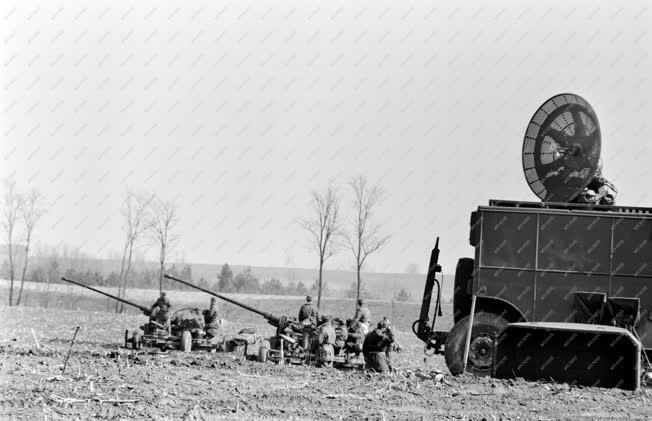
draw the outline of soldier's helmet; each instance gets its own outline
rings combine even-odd
[[[364,305],[364,301],[361,299],[359,299],[357,303],[358,303],[358,306],[360,306]]]
[[[330,322],[332,320],[332,316],[330,315],[325,315],[321,316],[321,322],[323,323]]]
[[[388,320],[386,319],[382,319],[384,320],[379,321],[377,325],[377,328],[380,329],[384,329],[388,327]]]
[[[216,298],[214,297],[212,297],[210,302],[212,306],[213,305],[216,304]]]
[[[306,300],[307,302],[311,302],[312,300],[312,298],[309,294],[307,297],[306,295]]]
[[[160,295],[162,298],[166,298],[166,292],[164,291],[162,291]]]

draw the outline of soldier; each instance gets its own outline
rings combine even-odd
[[[150,308],[150,321],[154,321],[162,325],[169,331],[170,325],[170,312],[171,306],[165,292],[161,292],[160,297],[156,301]]]
[[[363,300],[359,299],[357,303],[357,308],[353,320],[354,322],[358,322],[362,324],[362,330],[365,335],[369,332],[370,325],[371,321],[370,310],[365,305]]]
[[[346,324],[348,328],[348,335],[345,346],[346,352],[354,354],[357,356],[362,352],[362,347],[365,336],[365,334],[363,331],[361,322],[354,322],[353,319],[347,319]]]
[[[385,316],[383,319],[386,325],[385,334],[387,337],[389,344],[386,346],[385,351],[386,360],[388,369],[391,373],[395,372],[395,368],[393,367],[391,359],[391,355],[393,351],[397,351],[397,352],[402,350],[401,346],[396,339],[395,333],[391,327],[391,323]]]
[[[319,311],[312,303],[312,297],[308,295],[306,298],[306,302],[301,307],[299,311],[298,320],[300,322],[304,322],[306,319],[316,324],[319,320]]]
[[[221,321],[218,317],[216,298],[212,297],[210,303],[210,308],[202,312],[204,317],[206,336],[208,338],[212,338],[216,336],[218,331],[221,326]]]
[[[319,366],[332,367],[334,356],[334,345],[336,342],[336,333],[332,325],[331,316],[325,315],[327,316],[322,316],[322,323],[318,329],[318,342],[319,346],[318,351]]]
[[[579,203],[606,205],[614,205],[618,191],[613,183],[612,183],[602,176],[602,162],[600,162],[594,177],[591,181],[572,202]]]
[[[365,368],[372,371],[381,372],[385,372],[390,370],[387,359],[388,351],[388,347],[392,345],[395,340],[395,338],[390,328],[388,333],[388,323],[387,319],[383,319],[378,323],[377,328],[368,333],[364,340],[363,347],[363,352],[365,360]]]

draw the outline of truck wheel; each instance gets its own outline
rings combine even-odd
[[[508,323],[505,319],[500,316],[490,313],[479,312],[475,314],[467,364],[467,371],[473,374],[481,376],[487,376],[491,374],[494,340],[498,334]],[[445,345],[445,360],[448,368],[452,375],[457,375],[462,374],[464,369],[463,359],[470,316],[465,316],[458,322],[454,326],[448,334]]]
[[[192,348],[192,335],[190,331],[186,330],[182,332],[180,343],[180,347],[182,351],[186,352],[190,352]]]
[[[267,340],[263,340],[260,345],[259,347],[258,354],[258,362],[262,362],[263,363],[267,362],[268,355],[270,347],[270,342]]]
[[[474,258],[460,258],[458,261],[455,274],[454,285],[453,303],[454,319],[455,323],[459,322],[464,316],[470,313],[471,303],[472,298],[468,291],[468,284],[472,281],[474,268]]]

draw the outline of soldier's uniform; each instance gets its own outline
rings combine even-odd
[[[371,317],[369,308],[365,306],[363,300],[358,300],[358,304],[353,320],[354,322],[358,322],[362,325],[361,330],[365,336],[369,331],[371,321]]]
[[[602,164],[600,163],[594,177],[589,183],[572,202],[579,203],[607,205],[614,205],[618,191],[613,183],[612,183],[602,176]]]
[[[162,325],[169,331],[170,325],[170,318],[171,306],[165,292],[161,292],[161,295],[151,307],[150,312],[150,320],[154,321]]]
[[[372,371],[381,372],[391,371],[388,365],[387,357],[389,352],[387,348],[391,346],[395,339],[394,335],[390,328],[389,332],[386,320],[382,320],[378,324],[377,328],[373,330],[365,337],[363,345],[363,352],[365,360],[365,368]]]
[[[312,303],[312,297],[306,296],[306,302],[300,308],[298,318],[298,322],[303,322],[307,320],[316,323],[319,321],[319,310]]]
[[[216,336],[221,326],[221,321],[218,316],[216,299],[211,297],[211,302],[209,310],[203,310],[203,314],[205,325],[205,330],[207,338],[212,338]]]
[[[332,325],[331,319],[328,315],[323,317],[323,322],[320,326],[318,332],[318,342],[319,346],[318,351],[318,358],[320,366],[332,367],[334,356],[334,346],[336,342],[336,332]]]
[[[347,352],[352,353],[358,356],[362,351],[363,342],[366,334],[363,330],[361,322],[355,322],[351,319],[347,320],[348,332],[348,336],[346,340],[345,348]]]

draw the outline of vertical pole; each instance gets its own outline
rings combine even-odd
[[[280,342],[280,353],[279,364],[282,365],[284,364],[284,341],[281,337]]]
[[[79,324],[75,330],[71,343],[70,347],[67,354],[66,358],[64,362],[64,366],[61,374],[65,374],[71,352],[74,345],[77,334],[80,328]]]
[[[475,293],[472,297],[471,309],[469,317],[469,323],[467,331],[466,341],[465,345],[463,361],[463,372],[466,372],[468,356],[469,352],[472,330],[474,319],[476,300],[477,295]]]

